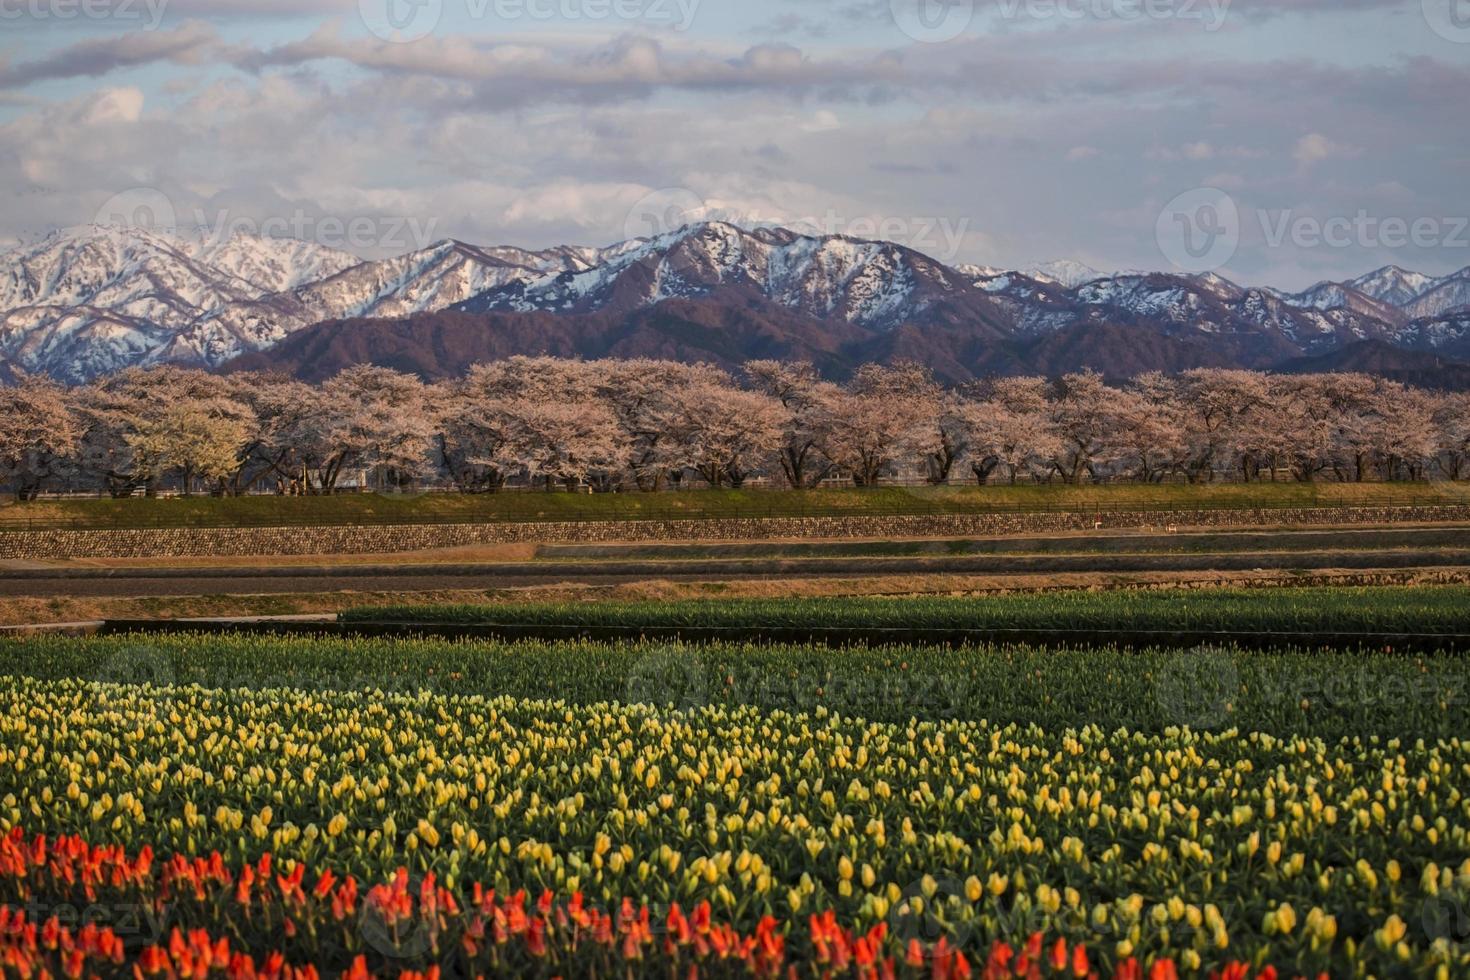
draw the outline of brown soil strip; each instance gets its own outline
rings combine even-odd
[[[726,582],[681,582],[653,581],[605,586],[545,585],[494,590],[373,593],[346,592],[286,595],[143,598],[0,598],[0,626],[110,619],[158,619],[334,613],[350,608],[413,604],[495,603],[537,601],[616,601],[843,596],[980,595],[1084,589],[1094,590],[1184,588],[1261,588],[1335,585],[1348,586],[1470,585],[1470,570],[1427,568],[1401,571],[1321,570],[1308,573],[1208,572],[1174,572],[984,576],[944,575],[839,579],[779,579]]]

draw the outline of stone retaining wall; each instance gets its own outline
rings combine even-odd
[[[1166,512],[1044,513],[871,517],[786,518],[673,521],[361,526],[350,527],[106,530],[0,531],[0,560],[192,557],[303,556],[398,553],[486,544],[702,541],[744,541],[768,539],[898,539],[940,537],[984,537],[1092,529],[1098,520],[1104,529],[1235,528],[1470,522],[1470,506],[1445,507],[1337,508],[1254,510],[1210,510]]]

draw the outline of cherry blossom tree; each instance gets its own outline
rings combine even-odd
[[[1470,393],[1442,394],[1434,399],[1433,419],[1435,463],[1450,480],[1460,480],[1470,478]]]
[[[113,497],[129,497],[141,489],[150,495],[155,494],[166,471],[149,452],[140,452],[141,447],[158,445],[145,438],[153,426],[179,406],[189,404],[222,404],[230,402],[228,380],[201,371],[172,366],[149,368],[128,368],[77,391],[74,405],[82,429],[77,455],[80,470],[98,480]]]
[[[437,461],[459,491],[466,493],[493,493],[499,491],[523,463],[511,449],[512,430],[506,390],[500,385],[501,373],[492,366],[475,366],[463,381],[436,386],[428,395],[436,427],[435,443]]]
[[[577,403],[546,402],[521,399],[511,404],[508,415],[509,449],[523,464],[531,479],[544,481],[548,491],[559,483],[572,490],[584,482],[594,491],[607,492],[615,489],[628,449],[629,439],[608,405],[593,401]]]
[[[682,414],[681,392],[699,388],[706,390],[734,385],[726,372],[711,365],[637,359],[625,361],[603,361],[590,364],[596,396],[611,410],[623,432],[628,456],[622,468],[641,490],[660,490],[667,482],[680,480],[686,464],[680,434]]]
[[[1183,471],[1191,455],[1186,411],[1182,402],[1182,386],[1173,379],[1161,373],[1149,373],[1136,378],[1129,387],[1118,391],[1113,410],[1119,424],[1118,445],[1126,448],[1140,480],[1146,483],[1159,481],[1170,475]]]
[[[754,389],[777,400],[783,409],[782,429],[776,448],[776,457],[785,482],[793,488],[802,489],[817,486],[831,474],[835,466],[828,449],[831,440],[840,388],[822,380],[811,364],[764,360],[746,363],[744,371]]]
[[[825,381],[811,365],[754,360],[743,367],[744,385],[718,367],[649,360],[583,362],[546,357],[520,357],[474,367],[461,379],[432,385],[384,367],[356,366],[318,386],[263,374],[216,375],[181,367],[132,368],[73,390],[25,375],[0,395],[8,425],[0,438],[0,477],[25,498],[49,481],[96,486],[118,497],[170,488],[240,494],[273,478],[280,493],[333,493],[356,471],[381,488],[400,489],[435,475],[465,493],[493,492],[522,480],[550,487],[657,490],[695,476],[712,487],[737,487],[761,473],[795,488],[814,487],[838,471],[867,488],[894,472],[917,472],[933,484],[948,483],[962,462],[978,480],[1182,479],[1198,484],[1222,477],[1353,481],[1426,479],[1432,465],[1452,480],[1470,477],[1470,395],[1428,392],[1362,374],[1284,375],[1204,369],[1173,376],[1152,373],[1112,386],[1090,371],[1059,379],[1001,378],[947,391],[923,367],[903,362],[862,366],[844,386]]]
[[[686,461],[705,482],[714,487],[741,487],[761,461],[775,454],[781,442],[785,412],[780,402],[768,395],[737,389],[728,384],[717,384],[705,379],[680,392],[680,413],[676,423]]]
[[[183,495],[191,496],[197,479],[224,482],[239,469],[241,452],[250,439],[249,413],[243,406],[225,399],[184,400],[164,408],[161,413],[140,419],[125,438],[132,452],[136,471],[152,485],[174,473],[178,474]]]
[[[999,378],[973,392],[973,397],[962,404],[961,419],[966,429],[967,454],[971,470],[979,485],[987,484],[996,470],[1003,467],[1009,483],[1015,485],[1023,471],[1035,480],[1049,467],[1051,460],[1061,453],[1061,444],[1052,427],[1049,402],[1049,384],[1044,378]]]
[[[884,472],[900,459],[914,459],[933,450],[936,439],[938,405],[926,396],[920,375],[907,365],[891,368],[866,364],[856,372],[852,380],[835,399],[832,429],[827,448],[828,456],[851,476],[858,487],[876,487]]]
[[[1060,448],[1053,461],[1056,472],[1066,484],[1079,484],[1085,474],[1097,480],[1120,438],[1121,426],[1116,406],[1117,392],[1105,384],[1100,374],[1089,371],[1064,376],[1056,387],[1055,397],[1051,400],[1051,421]]]
[[[306,485],[302,475],[306,467],[297,440],[298,434],[309,428],[310,417],[317,409],[317,391],[306,384],[289,378],[251,374],[239,374],[230,376],[232,400],[247,407],[250,413],[248,439],[239,454],[237,469],[228,479],[226,492],[239,495],[268,479],[273,479],[279,494],[306,492]]]
[[[0,389],[0,479],[11,486],[20,501],[34,500],[47,481],[64,475],[79,443],[80,427],[71,407],[66,390],[46,377],[28,375],[19,377],[15,385]]]

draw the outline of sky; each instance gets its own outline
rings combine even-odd
[[[712,218],[900,241],[947,262],[1014,268],[1065,258],[1102,270],[1212,270],[1244,283],[1295,289],[1393,264],[1441,276],[1470,264],[1470,0],[0,0],[0,244],[25,243],[72,224],[133,222],[218,236],[235,230],[300,237],[375,258],[454,238],[482,245],[603,245]]]

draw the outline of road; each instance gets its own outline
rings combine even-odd
[[[616,561],[604,560],[422,565],[391,564],[336,567],[124,569],[83,567],[0,569],[0,597],[156,597],[307,594],[341,592],[417,592],[496,589],[520,586],[558,584],[608,585],[655,580],[690,581],[896,576],[1170,572],[1318,570],[1392,570],[1470,567],[1470,550],[1417,548],[1363,551],[1231,552],[1195,554],[973,555],[945,557],[866,557],[656,561]]]

